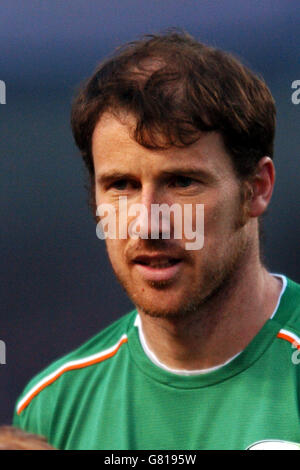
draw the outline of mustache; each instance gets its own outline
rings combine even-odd
[[[191,258],[190,252],[185,249],[183,245],[176,241],[167,239],[139,239],[134,241],[126,247],[125,253],[126,260],[130,262],[131,261],[138,256],[145,255],[160,254],[166,256],[187,260]]]

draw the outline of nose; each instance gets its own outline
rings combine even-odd
[[[129,208],[129,215],[135,217],[132,227],[132,235],[135,235],[134,238],[155,239],[161,238],[166,228],[164,226],[164,218],[157,215],[158,206],[164,203],[161,192],[151,185],[143,187],[140,194],[140,200],[136,205]]]

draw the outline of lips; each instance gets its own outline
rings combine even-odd
[[[133,263],[136,268],[137,272],[147,281],[169,281],[176,277],[179,272],[181,268],[182,262],[182,258],[175,257],[171,255],[161,254],[155,255],[140,255],[133,259]]]
[[[151,256],[143,255],[145,256],[138,256],[138,257],[134,259],[134,263],[153,268],[161,269],[169,267],[174,265],[181,261],[180,260],[180,259],[172,257],[172,256],[161,255]]]

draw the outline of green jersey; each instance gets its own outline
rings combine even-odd
[[[275,314],[264,325],[245,350],[225,365],[209,372],[189,375],[180,375],[164,369],[151,360],[142,346],[136,320],[137,312],[133,311],[120,319],[72,353],[57,361],[31,381],[17,403],[14,424],[28,431],[45,436],[50,444],[59,449],[151,450],[246,449],[264,440],[300,442],[300,391],[299,387],[300,369],[300,352],[297,348],[300,344],[300,286],[288,279]]]

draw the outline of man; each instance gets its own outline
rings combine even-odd
[[[56,450],[51,446],[49,445],[43,437],[28,433],[16,428],[9,426],[0,426],[0,450]]]
[[[136,310],[123,317],[75,351],[54,363],[30,382],[17,404],[14,425],[44,436],[55,447],[61,449],[246,449],[263,440],[300,441],[298,394],[298,370],[291,342],[297,347],[300,333],[300,287],[286,277],[269,273],[261,260],[259,237],[259,219],[268,207],[274,186],[275,172],[272,159],[275,124],[275,108],[273,99],[265,83],[230,55],[199,43],[187,34],[170,32],[131,43],[101,65],[83,87],[73,105],[72,116],[73,134],[91,176],[91,199],[97,219],[103,221],[108,209],[115,215],[116,232],[106,231],[106,246],[114,272],[136,306]],[[168,226],[164,213],[159,219],[152,218],[152,211],[158,204],[179,209],[170,213]],[[204,228],[204,244],[192,246],[190,234],[199,235]],[[190,230],[178,238],[177,228],[190,224]],[[197,217],[204,206],[204,227]],[[133,206],[143,208],[138,216]]]

